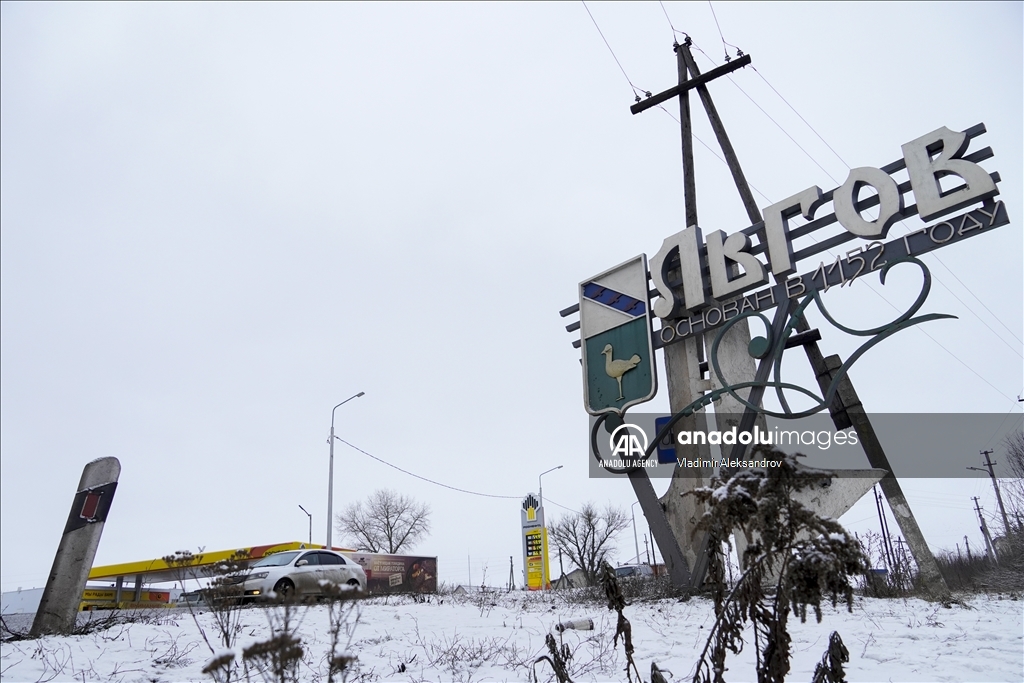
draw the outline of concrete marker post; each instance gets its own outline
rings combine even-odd
[[[117,458],[106,457],[92,461],[85,466],[43,593],[30,633],[34,637],[71,631],[75,624],[83,591],[93,564],[105,521],[109,512],[121,469]]]

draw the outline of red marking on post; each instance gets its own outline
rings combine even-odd
[[[86,496],[83,502],[82,508],[80,513],[80,517],[87,520],[91,520],[95,519],[98,509],[102,494],[98,494],[89,492]]]

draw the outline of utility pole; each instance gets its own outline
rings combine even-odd
[[[839,379],[835,400],[829,410],[837,429],[843,429],[850,424],[854,427],[871,467],[889,471],[878,484],[917,565],[920,579],[927,591],[935,597],[949,597],[949,591],[938,565],[926,541],[896,476],[868,415],[855,390],[848,374]],[[842,366],[842,362],[838,355],[823,357],[815,342],[803,345],[822,392],[826,391]],[[800,332],[807,328],[806,319],[801,319],[795,329]]]
[[[877,512],[879,517],[882,542],[882,547],[884,558],[887,562],[887,567],[891,572],[895,567],[895,560],[893,552],[891,540],[882,502],[882,498],[877,489],[877,487],[873,487],[872,491],[875,499]]]
[[[982,514],[982,509],[979,504],[979,497],[973,497],[972,500],[974,501],[976,510],[980,524],[980,529],[985,540],[989,558],[994,563],[998,563],[997,555],[994,548],[986,522]]]
[[[707,541],[693,541],[697,520],[703,516],[706,507],[691,496],[681,495],[705,484],[709,472],[702,472],[695,476],[674,476],[667,492],[659,500],[645,470],[635,469],[627,473],[648,524],[652,543],[657,543],[668,574],[676,587],[698,588],[702,585],[707,564],[702,547]],[[677,97],[679,105],[684,198],[684,228],[698,229],[695,174],[689,91],[696,90],[705,108],[727,164],[734,178],[752,223],[760,222],[761,216],[749,192],[734,151],[708,92],[707,84],[751,63],[749,54],[701,75],[690,53],[691,42],[688,37],[682,45],[674,44],[678,76],[677,85],[630,106],[631,113],[636,114]],[[665,370],[671,413],[679,412],[707,390],[700,365],[704,360],[704,340],[699,336],[664,349]],[[736,325],[722,343],[722,355],[748,365],[735,376],[753,376],[753,362],[748,352],[750,340],[748,325]],[[676,431],[707,431],[707,416],[698,411],[677,423]],[[724,395],[721,405],[722,414],[743,412],[743,406]],[[701,459],[710,459],[710,448],[705,445],[698,453]]]
[[[750,62],[749,54],[701,75],[690,52],[691,41],[687,38],[682,45],[676,45],[678,86],[632,105],[631,111],[635,114],[674,97],[679,96],[684,176],[685,225],[698,227],[688,90],[695,89],[699,95],[751,223],[755,225],[763,220],[707,88],[706,83]],[[949,592],[937,563],[926,542],[881,444],[848,375],[840,379],[830,412],[837,429],[854,427],[871,466],[889,472],[878,484],[916,562],[923,585],[934,597],[947,597]],[[748,351],[750,341],[749,326],[737,324],[719,347],[719,356],[730,368],[730,377],[755,380],[743,404],[723,395],[715,408],[715,415],[742,414],[737,431],[749,431],[757,423],[764,429],[764,415],[749,406],[761,404],[772,365],[769,359],[761,359],[756,368]],[[703,340],[665,346],[665,361],[670,407],[673,413],[688,404],[702,388],[701,355],[696,346],[703,348]],[[678,538],[690,538],[701,511],[690,503],[678,504],[678,495],[703,483],[689,476],[684,483],[673,477],[662,504]],[[816,342],[818,335],[801,343],[823,392],[827,389],[843,365],[838,356],[824,356]],[[692,571],[695,587],[702,583],[707,566],[706,533],[699,546],[687,548],[693,558]],[[777,307],[772,325],[773,334],[781,334],[793,304],[788,298]],[[739,443],[732,446],[731,459],[742,459],[746,446]],[[807,320],[802,316],[797,320],[796,333],[811,332]],[[711,379],[713,389],[718,376],[712,372]],[[680,423],[679,429],[692,429],[689,425]],[[666,547],[659,542],[664,557]]]
[[[653,557],[653,562],[651,565],[655,577],[659,576],[657,567],[658,563],[657,551],[657,547],[653,540],[654,539],[653,532],[649,525],[649,530],[650,538],[652,539],[651,550]]]
[[[816,342],[820,337],[801,314],[795,321],[795,345],[803,346],[819,385],[825,393],[834,380],[838,385],[829,411],[838,430],[854,427],[872,468],[887,470],[879,486],[917,564],[922,584],[934,597],[947,598],[950,592],[877,436],[839,356],[824,356]],[[764,222],[707,86],[710,82],[750,63],[750,56],[739,54],[736,60],[701,74],[691,54],[689,37],[681,44],[675,44],[678,84],[656,95],[640,98],[629,108],[634,115],[678,97],[683,169],[685,231],[670,239],[681,239],[684,232],[699,239],[691,115],[688,92],[697,91],[753,228]],[[676,587],[687,584],[693,589],[702,586],[707,567],[708,533],[694,543],[695,528],[705,509],[686,493],[704,485],[705,472],[674,475],[664,496],[656,500],[646,470],[634,469],[627,472],[671,578]],[[730,426],[747,433],[757,424],[766,431],[764,413],[755,406],[760,406],[775,360],[765,356],[755,365],[750,350],[750,329],[746,323],[735,326],[718,340],[717,355],[733,383],[748,384],[745,399],[738,400],[734,391],[715,399],[714,415],[720,431]],[[664,348],[664,366],[671,413],[677,414],[710,389],[723,389],[718,372],[708,374],[705,334],[698,334]],[[667,239],[654,260],[663,275],[673,267],[701,282],[701,273],[672,263],[673,244]],[[783,334],[796,303],[788,296],[776,308],[769,338]],[[707,416],[699,411],[679,418],[673,436],[682,431],[707,430]],[[732,446],[731,459],[742,459],[747,446],[739,441]],[[695,446],[697,457],[710,459],[710,452]],[[737,552],[742,561],[741,536],[736,536]]]
[[[635,562],[636,564],[640,564],[640,556],[636,526],[635,519],[635,513],[634,508],[639,502],[638,500],[631,505],[631,512],[632,524],[634,533],[635,553],[636,551]]]
[[[546,520],[544,515],[543,500],[542,478],[544,474],[563,468],[563,464],[545,471],[541,473],[538,478],[538,484],[539,502],[538,513],[540,517],[541,525],[541,591],[550,589],[548,571],[548,549]]]
[[[992,450],[984,450],[979,453],[984,456],[986,469],[975,467],[966,467],[970,470],[983,471],[987,471],[991,479],[994,488],[997,501],[1004,524],[1004,535],[1009,536],[1011,528],[1009,522],[1008,516],[1005,509],[993,467],[997,463],[993,463],[989,457],[993,452]]]
[[[909,561],[907,552],[904,546],[904,541],[901,537],[896,539],[897,550],[895,554],[897,559],[901,566],[909,566]]]

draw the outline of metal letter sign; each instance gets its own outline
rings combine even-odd
[[[647,284],[648,276],[646,256],[641,255],[581,283],[579,287],[581,336],[583,343],[582,363],[583,367],[585,408],[591,414],[615,413],[621,415],[628,407],[650,400],[656,394],[657,388]]]
[[[708,234],[702,246],[699,226],[692,226],[665,239],[660,251],[651,258],[652,278],[658,296],[652,308],[663,323],[653,336],[656,349],[728,324],[731,319],[773,308],[781,302],[845,285],[894,263],[935,250],[1010,223],[1003,203],[997,200],[999,175],[988,173],[977,163],[993,155],[988,147],[966,154],[971,140],[985,133],[984,123],[959,132],[943,127],[902,146],[904,157],[881,168],[863,167],[850,170],[846,183],[828,193],[813,185],[781,202],[763,208],[763,221],[725,237],[721,230]],[[944,220],[884,242],[893,223],[916,214],[927,224],[940,217]],[[831,262],[820,261],[817,268],[796,276],[798,263],[860,238],[853,249],[841,249]],[[794,240],[817,232],[815,243],[794,251]],[[788,227],[787,219],[801,213],[808,222],[801,227]],[[960,185],[943,192],[938,179],[949,177]],[[857,198],[862,187],[873,187],[877,195],[863,200]],[[879,216],[869,221],[860,212],[877,205]],[[899,184],[892,175],[906,169],[910,180]],[[822,215],[819,209],[831,201],[834,213]],[[774,285],[752,291],[768,283],[768,271],[777,277]],[[950,218],[948,214],[968,209]],[[912,196],[917,204],[907,204]]]

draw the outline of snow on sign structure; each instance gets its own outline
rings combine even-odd
[[[582,356],[585,406],[588,412],[595,415],[611,412],[622,414],[630,406],[650,400],[656,394],[657,388],[647,291],[648,277],[646,255],[641,255],[579,284],[581,334],[583,346]]]

